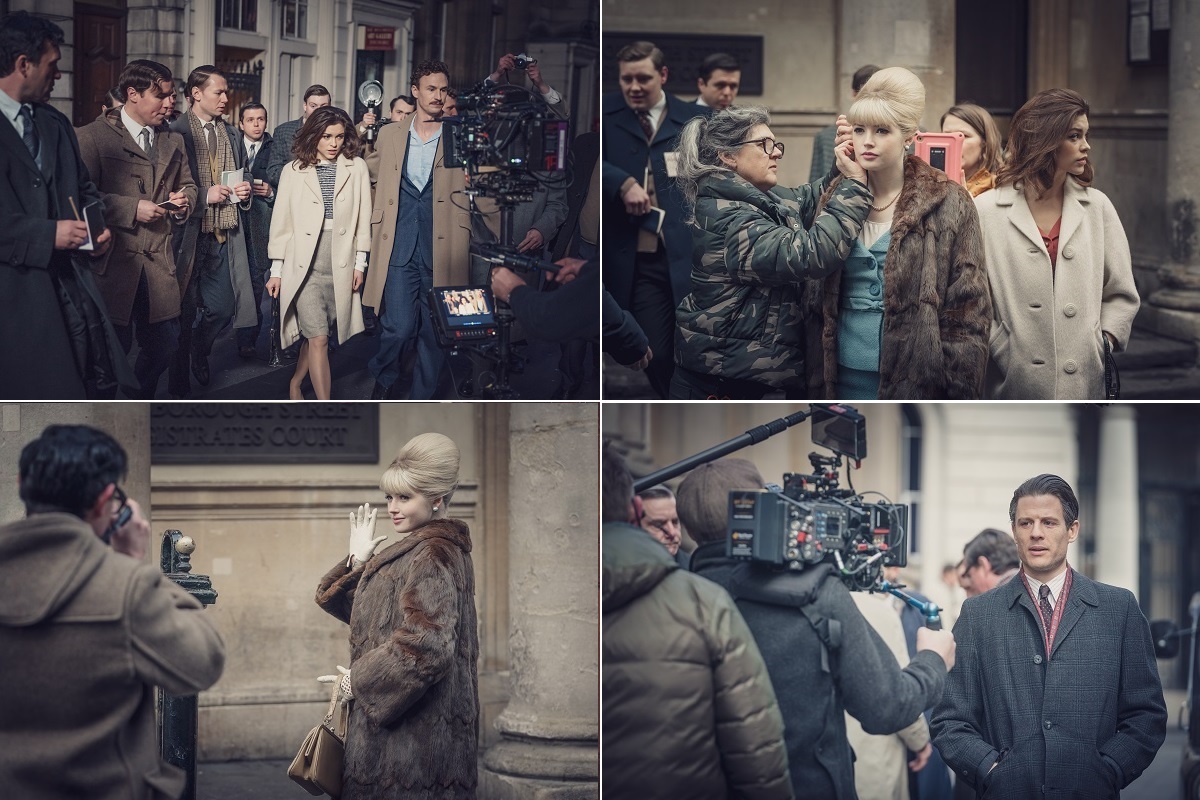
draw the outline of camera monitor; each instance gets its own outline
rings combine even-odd
[[[430,300],[432,314],[439,340],[448,345],[496,336],[495,303],[490,287],[484,286],[450,286],[434,288]]]
[[[811,417],[812,429],[812,439],[815,444],[857,461],[864,460],[867,454],[866,419],[852,407],[835,404],[814,404]]]

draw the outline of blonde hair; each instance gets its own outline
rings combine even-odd
[[[401,449],[381,478],[379,488],[390,494],[402,494],[419,495],[431,500],[444,497],[444,505],[448,506],[452,495],[457,487],[460,461],[460,451],[451,439],[441,434],[432,432],[418,435],[409,440]]]
[[[916,133],[925,107],[925,89],[919,78],[909,70],[899,67],[890,67],[877,71],[862,88],[848,112],[847,117],[852,125],[883,126],[898,130],[906,139]]]

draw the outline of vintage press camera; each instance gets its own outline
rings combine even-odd
[[[783,476],[783,486],[761,491],[735,490],[729,494],[727,557],[769,565],[780,570],[801,570],[826,561],[836,565],[839,577],[853,590],[883,589],[882,568],[886,566],[907,566],[908,506],[890,503],[868,502],[852,488],[839,487],[839,472],[843,456],[859,463],[867,454],[865,419],[851,407],[832,405],[812,410],[813,443],[835,452],[833,456],[810,453],[813,474],[788,473]]]

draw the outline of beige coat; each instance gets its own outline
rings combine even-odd
[[[310,269],[324,222],[324,203],[315,167],[301,169],[299,162],[292,161],[281,172],[271,223],[267,258],[283,261],[280,294],[280,330],[281,346],[288,347],[300,338],[296,306],[300,288]],[[364,330],[361,296],[352,290],[356,251],[371,251],[370,229],[371,207],[370,183],[366,164],[359,158],[351,159],[339,154],[335,179],[332,257],[339,344]]]
[[[408,123],[384,125],[378,135],[374,151],[367,158],[375,188],[374,210],[371,216],[372,242],[372,256],[363,294],[363,304],[379,309],[387,276],[398,212],[402,170],[409,134],[415,114]],[[437,147],[432,173],[433,187],[433,286],[466,285],[469,277],[470,218],[466,211],[465,184],[463,169],[444,167],[444,144],[446,139],[444,132]]]
[[[182,137],[175,133],[157,131],[154,136],[154,164],[125,128],[118,109],[114,109],[76,131],[82,159],[103,197],[106,220],[114,239],[106,254],[91,263],[110,318],[115,325],[128,326],[141,273],[145,271],[149,293],[149,323],[158,323],[180,315],[180,290],[171,240],[173,227],[181,224],[170,213],[152,223],[136,222],[137,206],[142,199],[157,203],[167,200],[172,191],[183,191],[194,209],[197,199],[197,187],[190,169]]]
[[[994,310],[986,391],[994,399],[1102,399],[1104,395],[1102,330],[1115,336],[1118,351],[1125,349],[1140,302],[1132,271],[1130,249],[1121,223],[1110,200],[1098,190],[1079,186],[1073,179],[1066,180],[1056,269],[1052,274],[1049,255],[1022,192],[1007,185],[976,196]]]

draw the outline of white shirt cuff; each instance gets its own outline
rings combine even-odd
[[[354,267],[355,271],[365,272],[367,265],[368,252],[363,251],[356,251],[356,259]]]
[[[283,261],[282,259],[274,259],[271,264],[270,277],[273,278],[280,278],[282,273]]]
[[[547,85],[548,91],[542,94],[543,101],[550,105],[558,104],[562,100],[561,96],[554,88]]]

